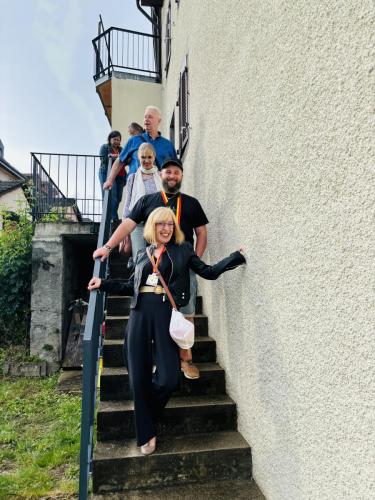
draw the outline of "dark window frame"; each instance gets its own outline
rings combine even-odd
[[[171,56],[171,43],[172,21],[172,15],[171,0],[169,0],[169,4],[168,5],[166,21],[165,34],[165,57],[166,59],[165,70],[167,76],[168,72]]]
[[[170,140],[173,144],[175,147],[175,133],[176,129],[175,128],[175,110],[173,110],[172,116],[170,122],[169,130],[169,134]]]
[[[180,73],[178,105],[179,109],[179,152],[180,158],[182,158],[189,140],[189,100],[188,63],[187,56],[184,64],[183,68]]]

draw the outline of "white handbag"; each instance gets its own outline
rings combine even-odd
[[[174,308],[173,307],[169,330],[172,338],[177,344],[181,349],[188,349],[192,347],[194,343],[194,325],[191,321],[187,320],[181,312]]]
[[[183,314],[178,309],[171,293],[162,276],[157,268],[154,258],[151,255],[148,248],[146,250],[148,256],[165,291],[172,306],[172,312],[169,330],[171,337],[181,349],[188,349],[192,347],[194,343],[194,324],[185,318]]]

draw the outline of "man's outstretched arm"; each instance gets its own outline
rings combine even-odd
[[[134,230],[137,224],[130,218],[125,218],[122,222],[118,227],[106,244],[102,247],[98,248],[93,254],[93,258],[95,259],[100,257],[103,262],[108,256],[111,250],[118,246],[121,241]]]

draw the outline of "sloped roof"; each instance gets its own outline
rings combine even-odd
[[[23,180],[15,180],[13,181],[0,181],[0,195],[10,191],[14,190],[19,187],[23,187],[21,186],[25,183],[24,182]]]
[[[5,160],[3,157],[0,157],[0,168],[2,168],[9,173],[19,179],[25,180],[25,176],[22,174]]]

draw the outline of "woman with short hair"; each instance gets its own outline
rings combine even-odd
[[[154,147],[150,144],[146,142],[139,146],[138,153],[138,157],[140,165],[135,174],[132,174],[128,177],[126,189],[126,195],[123,214],[123,219],[127,218],[134,206],[141,197],[147,194],[151,194],[162,190],[162,183],[159,171],[155,164],[156,153]],[[144,224],[139,224],[130,235],[132,247],[132,252],[134,260],[138,251],[146,247],[143,234]]]

